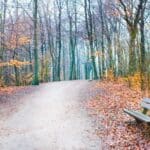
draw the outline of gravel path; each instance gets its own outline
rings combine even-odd
[[[23,102],[17,106],[17,111],[9,115],[9,117],[0,120],[0,150],[101,150],[101,145],[100,140],[96,137],[94,137],[94,127],[93,123],[90,118],[87,114],[86,110],[82,107],[82,103],[86,100],[89,94],[88,87],[92,85],[92,83],[87,81],[68,81],[64,82],[59,82],[44,84],[34,88],[33,92],[29,92],[28,94],[25,94],[21,97],[17,97]]]

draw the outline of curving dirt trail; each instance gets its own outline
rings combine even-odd
[[[5,117],[0,120],[0,150],[101,150],[101,145],[100,140],[96,137],[94,137],[94,127],[91,119],[82,105],[89,95],[88,87],[92,85],[92,83],[87,81],[67,81],[65,82],[59,82],[43,84],[37,87],[32,87],[36,90],[17,98],[24,102],[20,105],[16,105],[17,111],[11,114],[6,119]]]

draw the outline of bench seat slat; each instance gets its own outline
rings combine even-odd
[[[146,115],[141,112],[130,110],[124,109],[124,112],[133,117],[136,119],[143,121],[147,123],[150,123],[150,117]]]

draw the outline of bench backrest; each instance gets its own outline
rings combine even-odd
[[[143,98],[142,102],[150,104],[150,98]]]
[[[150,103],[141,102],[141,106],[146,109],[150,110]]]
[[[146,109],[149,110],[150,110],[150,98],[143,98],[142,103],[141,101],[141,106]]]

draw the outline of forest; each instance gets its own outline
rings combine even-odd
[[[150,15],[149,8],[150,4],[148,0],[93,0],[95,1],[89,0],[44,0],[40,1],[36,0],[31,1],[15,0],[1,0],[0,5],[1,9],[0,14],[0,82],[1,86],[8,85],[17,85],[39,84],[39,82],[84,79],[89,79],[89,64],[92,64],[93,79],[101,79],[109,77],[110,74],[116,78],[120,77],[127,79],[130,86],[132,86],[132,79],[136,78],[138,79],[142,90],[150,89],[150,40],[149,42]]]
[[[149,150],[150,148],[150,53],[150,0],[0,0],[0,150],[7,150],[66,150]]]

